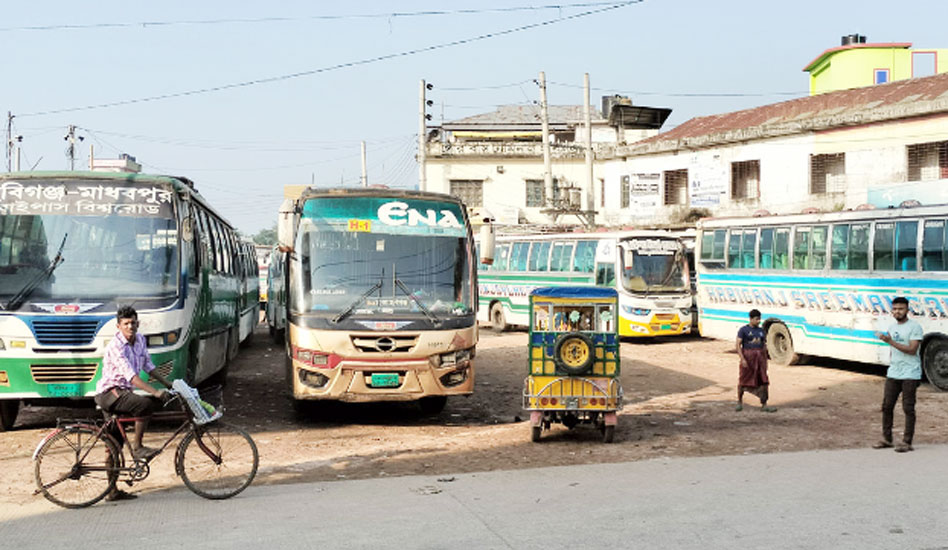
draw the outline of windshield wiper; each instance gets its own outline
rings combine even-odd
[[[382,279],[381,279],[368,290],[365,293],[355,300],[344,310],[331,319],[331,322],[335,324],[340,322],[351,314],[357,306],[361,304],[367,297],[378,290],[382,288]]]
[[[411,299],[417,304],[419,308],[431,322],[437,325],[441,324],[441,320],[430,311],[418,298],[418,297],[411,293],[401,280],[396,277],[394,280],[397,286]]]
[[[62,253],[69,233],[66,233],[58,249],[56,254],[47,267],[39,274],[25,284],[3,307],[4,310],[8,310],[17,309],[32,293],[41,283],[51,276],[53,272],[64,260]]]

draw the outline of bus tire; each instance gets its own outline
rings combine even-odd
[[[794,352],[792,340],[789,330],[783,323],[777,322],[770,324],[767,330],[766,343],[767,350],[771,361],[778,365],[785,366],[796,364],[799,360],[799,355]]]
[[[504,332],[509,326],[506,321],[503,305],[499,302],[494,302],[490,308],[490,321],[493,330],[497,332]]]
[[[0,432],[12,430],[18,414],[20,403],[19,399],[5,399],[0,401]]]
[[[928,343],[924,349],[923,364],[925,374],[929,382],[942,391],[948,391],[948,339],[944,338],[935,338]]]
[[[592,340],[585,334],[577,332],[561,334],[555,341],[553,359],[557,368],[570,375],[581,375],[588,371],[595,361],[595,349]]]

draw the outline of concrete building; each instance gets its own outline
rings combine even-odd
[[[608,96],[603,98],[602,113],[592,107],[591,135],[594,154],[593,188],[589,189],[585,157],[586,132],[583,106],[549,106],[548,111],[554,197],[547,199],[545,185],[545,173],[540,110],[539,106],[501,106],[495,111],[450,122],[430,129],[427,141],[426,177],[428,190],[452,194],[461,197],[470,208],[487,209],[500,224],[547,224],[551,223],[580,224],[581,218],[569,213],[594,210],[603,206],[605,180],[604,161],[614,158],[615,147],[655,135],[670,113],[670,109],[634,106],[625,97]]]
[[[616,159],[603,166],[605,196],[597,221],[610,225],[633,223],[643,225],[674,223],[704,215],[747,215],[763,209],[772,213],[800,212],[806,209],[833,210],[857,208],[867,204],[882,208],[913,199],[925,204],[948,203],[948,73],[822,94],[731,113],[694,118],[671,130],[633,144],[616,146]]]
[[[865,36],[853,34],[842,37],[841,45],[826,50],[809,63],[803,70],[809,73],[809,87],[811,95],[884,83],[912,78],[918,78],[948,72],[948,49],[913,49],[911,43],[867,43]]]

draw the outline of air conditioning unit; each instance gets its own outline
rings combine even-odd
[[[573,188],[568,190],[568,200],[570,208],[577,209],[577,210],[582,208],[582,190]]]

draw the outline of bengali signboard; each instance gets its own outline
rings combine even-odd
[[[41,183],[31,180],[24,183],[13,180],[0,183],[0,215],[52,215],[157,217],[168,218],[173,216],[173,191],[157,186],[129,185],[125,183],[105,183],[86,181],[46,180]]]
[[[630,205],[634,212],[639,215],[646,216],[653,215],[660,205],[660,187],[661,173],[637,173],[631,174],[630,183]]]

